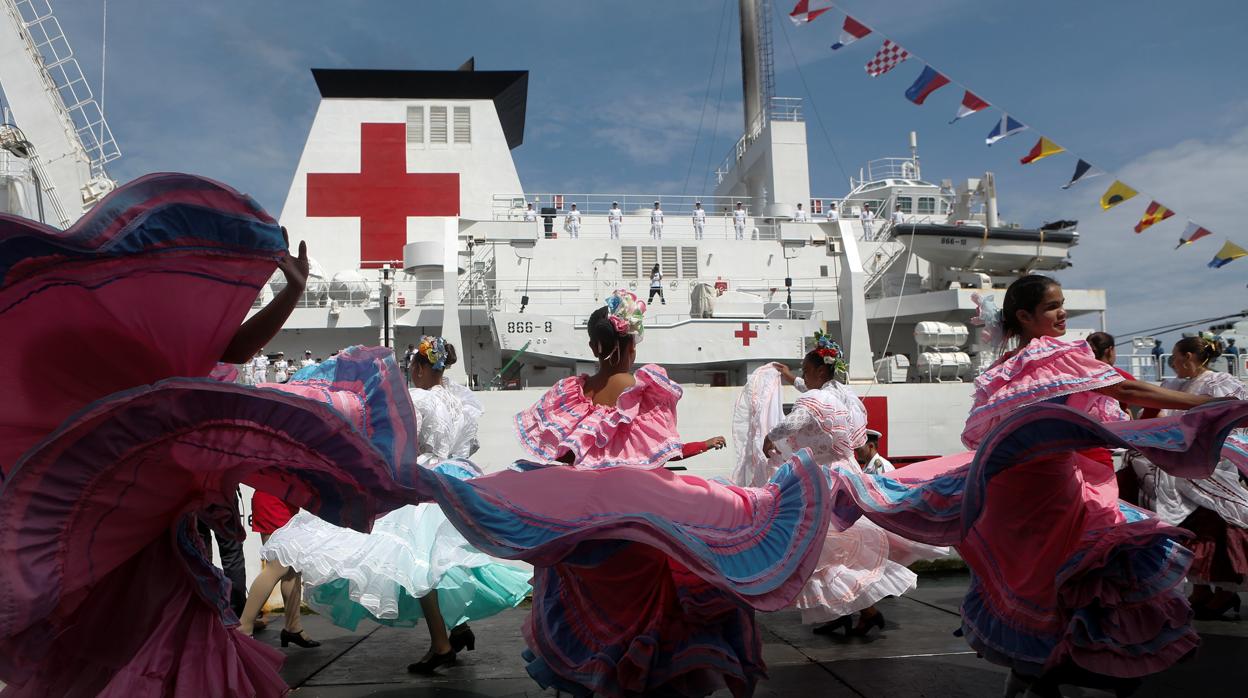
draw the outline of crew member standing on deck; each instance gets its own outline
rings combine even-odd
[[[267,377],[269,361],[262,348],[252,359],[250,363],[250,382],[252,385],[263,382],[267,382]]]
[[[894,227],[901,227],[906,221],[905,214],[902,212],[900,204],[897,204],[891,216],[891,222]]]
[[[274,365],[275,372],[274,377],[274,381],[278,383],[284,383],[288,380],[289,374],[289,363],[286,359],[283,352],[278,352],[276,361]]]
[[[793,218],[794,222],[806,222],[809,220],[808,216],[801,203],[798,203]]]
[[[895,469],[891,463],[878,453],[879,441],[882,436],[881,432],[869,428],[865,430],[866,440],[863,444],[854,449],[855,458],[864,473],[874,475],[881,475]]]
[[[526,210],[524,212],[524,216],[523,220],[526,222],[534,222],[538,221],[538,213],[534,208],[532,203],[529,203]]]
[[[579,239],[579,235],[581,224],[581,214],[577,208],[577,204],[573,203],[570,210],[565,217],[565,228],[570,234],[573,239]]]
[[[659,263],[655,263],[652,269],[650,277],[650,283],[649,298],[647,303],[651,303],[656,295],[660,298],[662,304],[666,303],[663,293],[662,282],[662,274]]]
[[[611,239],[619,239],[622,222],[622,211],[619,206],[619,202],[613,202],[611,208],[608,213],[608,220]]]
[[[662,233],[664,221],[663,211],[661,209],[660,202],[656,201],[653,209],[651,213],[651,234],[653,239],[662,239]]]
[[[827,211],[826,218],[828,222],[835,222],[839,221],[839,213],[835,202],[830,202]]]
[[[733,213],[733,221],[735,232],[736,240],[743,240],[746,226],[746,212],[743,206],[742,202],[737,202],[736,207]]]
[[[703,239],[706,214],[700,201],[695,203],[692,215],[692,219],[695,235],[695,239]]]
[[[875,218],[875,214],[870,208],[869,204],[864,203],[860,211],[859,215],[862,225],[864,233],[864,239],[870,240],[873,235],[873,222]]]

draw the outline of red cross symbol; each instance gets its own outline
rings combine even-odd
[[[308,173],[307,178],[307,217],[358,217],[360,221],[360,259],[362,268],[378,268],[385,262],[401,262],[403,245],[407,242],[407,218],[413,216],[459,216],[459,174],[407,173],[406,150],[406,125],[402,123],[361,123],[360,169],[358,173]]]
[[[734,337],[741,338],[744,346],[750,346],[750,339],[758,336],[758,332],[750,329],[750,323],[742,323],[742,329],[734,332]]]

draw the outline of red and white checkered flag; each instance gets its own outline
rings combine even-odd
[[[885,39],[882,46],[872,59],[865,66],[866,72],[873,77],[881,75],[889,71],[908,58],[909,54],[906,50],[893,42],[889,39]]]

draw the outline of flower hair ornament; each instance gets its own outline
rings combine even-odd
[[[848,366],[844,359],[843,352],[840,346],[825,331],[817,330],[813,336],[815,344],[813,351],[820,356],[825,364],[831,367],[834,375],[847,373]]]
[[[607,318],[620,336],[630,335],[634,337],[634,343],[640,343],[644,333],[643,316],[646,309],[646,303],[642,301],[633,293],[624,289],[617,289],[613,294],[605,299],[608,312]]]
[[[1006,342],[1004,334],[1003,315],[1002,309],[997,305],[993,295],[982,295],[974,292],[971,297],[978,309],[977,315],[971,319],[970,323],[981,327],[980,338],[982,342],[989,345],[998,351],[1002,350]]]
[[[429,362],[434,370],[440,371],[445,369],[448,354],[445,340],[441,337],[427,336],[423,336],[417,349],[418,353],[424,356]]]

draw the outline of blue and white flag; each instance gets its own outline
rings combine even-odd
[[[988,135],[986,139],[986,144],[990,146],[996,142],[1010,136],[1028,129],[1027,126],[1009,116],[1003,113],[1001,119],[994,127]]]

